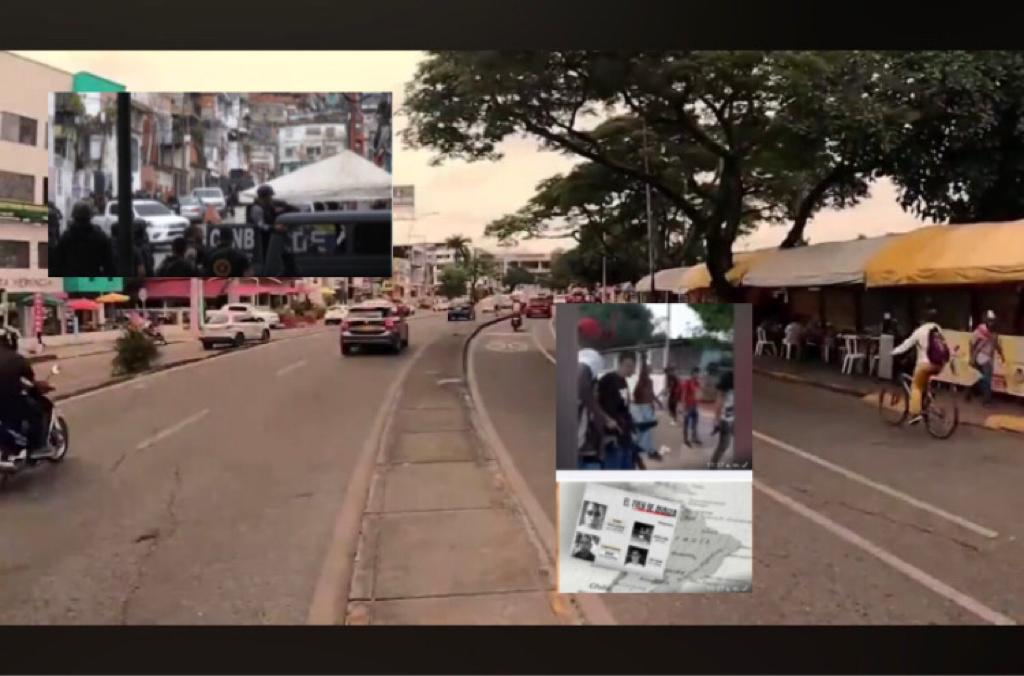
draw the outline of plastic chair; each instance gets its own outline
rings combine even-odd
[[[767,334],[765,329],[761,327],[757,327],[757,342],[755,348],[755,356],[762,356],[770,350],[772,356],[777,356],[777,349],[775,344],[767,338]]]
[[[800,347],[798,343],[792,342],[788,339],[784,339],[783,344],[785,351],[785,357],[788,361],[794,358],[794,354],[799,354],[799,349]]]
[[[842,369],[842,373],[852,375],[855,368],[859,365],[863,365],[867,356],[861,349],[860,342],[857,336],[847,335],[844,338],[844,345],[845,355],[843,359]]]

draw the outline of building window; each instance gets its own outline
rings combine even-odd
[[[332,126],[326,128],[326,137],[330,139],[331,139],[335,138],[336,134],[336,128]]]
[[[0,115],[0,139],[11,142],[33,146],[37,145],[37,121],[31,118],[3,111]]]
[[[62,158],[67,159],[67,140],[65,137],[55,138],[54,154]]]
[[[28,269],[30,266],[30,247],[29,242],[8,240],[0,240],[0,268],[5,269]]]
[[[289,147],[285,149],[284,157],[289,158],[293,158],[294,156],[294,149],[295,148]]]
[[[31,175],[16,173],[12,172],[0,171],[0,199],[12,199],[18,201],[29,203],[34,202],[34,198],[35,178]]]
[[[37,245],[37,250],[38,258],[37,267],[40,269],[48,269],[48,258],[49,246],[48,242],[39,242]]]
[[[321,127],[307,127],[305,132],[306,136],[321,136]]]

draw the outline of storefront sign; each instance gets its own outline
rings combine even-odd
[[[55,292],[62,291],[62,278],[38,277],[22,277],[10,278],[0,277],[0,288],[6,289],[10,292],[15,293]]]
[[[1008,336],[1004,335],[999,337],[1005,358],[1005,362],[996,355],[993,378],[993,391],[1024,397],[1024,336]],[[964,387],[969,387],[975,384],[979,376],[978,372],[969,365],[970,355],[970,333],[944,330],[943,334],[953,353],[951,363],[955,365],[956,375],[952,373],[951,366],[947,365],[937,379],[943,382],[954,383]]]

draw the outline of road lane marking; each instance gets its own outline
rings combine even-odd
[[[170,366],[161,370],[136,376],[124,381],[102,386],[88,391],[58,400],[59,405],[63,407],[99,395],[125,388],[135,386],[143,382],[173,374],[180,373],[206,364],[212,357],[200,357],[200,353],[195,360],[185,364]],[[230,350],[225,354],[218,355],[215,359],[220,360],[227,360],[253,351],[278,345],[286,345],[294,341],[307,339],[325,335],[329,331],[323,327],[300,336],[290,336],[267,343],[257,344],[238,350]]]
[[[144,450],[152,446],[179,431],[199,421],[209,413],[210,409],[206,408],[190,416],[144,440],[137,445],[136,450]]]
[[[307,364],[307,360],[301,360],[286,366],[278,370],[276,375],[279,377],[284,375]]]
[[[981,602],[955,589],[920,569],[894,555],[849,529],[754,478],[753,484],[756,489],[777,502],[822,527],[843,540],[859,548],[932,591],[989,623],[997,625],[1017,625],[1015,620],[985,605]]]
[[[875,481],[865,476],[836,464],[758,431],[754,429],[753,436],[758,439],[779,449],[790,453],[871,488],[960,526],[965,529],[990,539],[998,537],[998,532],[977,524],[965,518],[955,515],[929,503],[920,500],[887,485]]]
[[[543,346],[540,341],[535,332],[530,331],[530,335],[535,345],[538,349],[552,364],[556,364],[556,360],[554,356],[549,353]],[[552,329],[553,336],[554,334]]]

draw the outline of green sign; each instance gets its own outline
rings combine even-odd
[[[95,292],[99,293],[122,292],[124,287],[122,278],[118,277],[67,277],[63,279],[65,292]]]
[[[73,75],[72,84],[73,91],[79,93],[110,92],[122,92],[127,90],[125,86],[109,80],[100,77],[87,72],[80,72]]]

